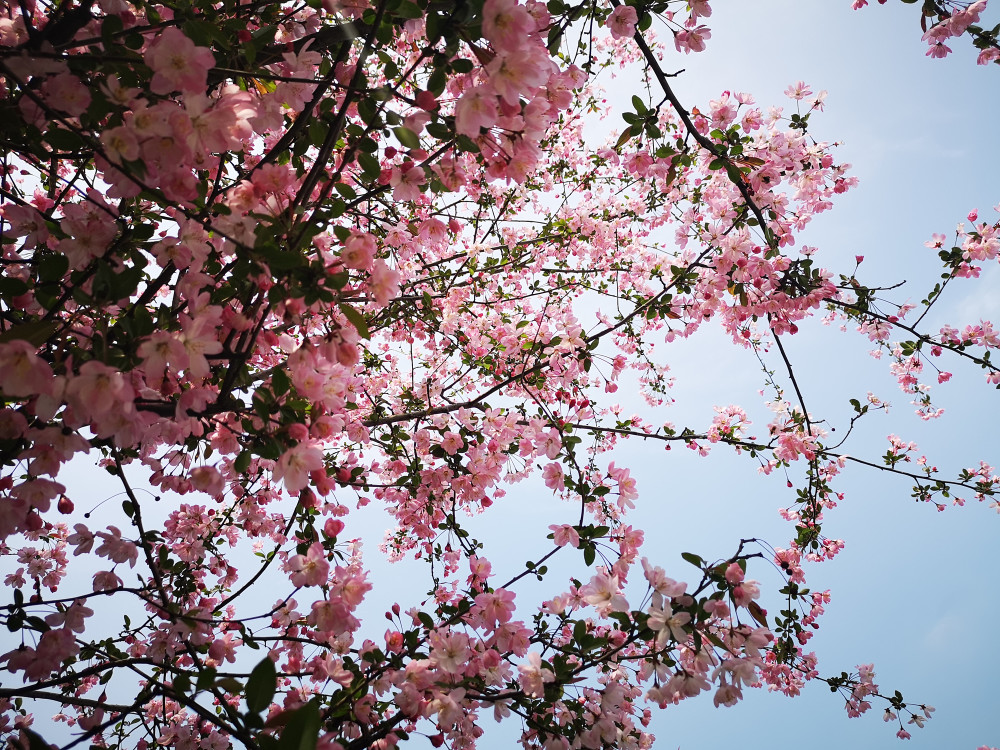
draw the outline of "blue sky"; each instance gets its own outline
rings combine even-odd
[[[996,132],[1000,70],[977,68],[971,46],[960,40],[947,60],[925,58],[917,8],[896,2],[855,12],[847,0],[822,3],[762,0],[751,3],[713,3],[712,36],[707,53],[667,57],[665,70],[686,69],[673,83],[685,105],[704,105],[725,90],[750,92],[761,105],[790,105],[783,91],[798,79],[828,93],[826,111],[813,118],[811,132],[820,140],[841,141],[837,159],[852,163],[861,183],[811,226],[800,241],[820,248],[817,263],[849,271],[855,255],[865,255],[861,276],[871,284],[908,283],[895,299],[919,301],[940,272],[937,257],[922,244],[936,232],[950,233],[973,207],[987,218],[1000,200],[995,174],[1000,161]],[[874,661],[879,687],[936,708],[933,720],[903,743],[877,709],[857,719],[848,719],[841,699],[820,683],[811,683],[798,699],[752,690],[736,707],[715,709],[710,694],[654,714],[655,747],[712,750],[780,744],[823,750],[846,747],[931,749],[1000,745],[997,698],[1000,657],[992,631],[1000,617],[994,570],[1000,517],[983,503],[938,512],[909,498],[910,484],[874,471],[849,468],[839,482],[846,499],[827,518],[825,532],[848,543],[838,559],[807,570],[813,590],[832,589],[833,599],[810,646],[820,655],[820,672],[834,675]],[[704,460],[684,450],[632,443],[611,457],[638,477],[640,497],[629,521],[647,532],[643,552],[680,579],[690,570],[679,554],[689,550],[707,557],[730,555],[741,537],[755,536],[785,547],[791,528],[775,512],[792,501],[783,476],[760,477],[750,461],[719,452]],[[1000,465],[1000,442],[995,435],[996,392],[984,386],[982,374],[953,363],[954,381],[934,390],[946,416],[932,423],[921,422],[883,363],[870,359],[867,339],[812,323],[786,342],[810,408],[843,429],[849,413],[848,399],[872,390],[893,404],[892,412],[862,425],[853,451],[883,454],[889,432],[917,441],[946,476],[983,458]],[[762,374],[751,354],[729,346],[724,336],[704,330],[696,337],[658,350],[676,378],[675,401],[662,418],[698,427],[710,422],[712,404],[738,403],[753,411],[760,426]],[[511,489],[500,513],[491,513],[474,528],[501,579],[504,563],[513,570],[542,547],[548,524],[572,522],[572,510],[526,482]],[[1000,269],[992,268],[979,281],[954,288],[927,322],[977,322],[980,316],[1000,313]],[[486,721],[482,748],[500,750],[515,746],[516,732]],[[554,571],[544,584],[518,593],[518,602],[551,596],[564,580]],[[606,83],[611,101],[627,109],[631,93],[627,74]],[[401,573],[368,554],[374,578]],[[579,560],[565,560],[566,569],[580,576]],[[634,408],[657,421],[636,398]]]
[[[674,83],[685,104],[704,104],[723,90],[750,92],[762,104],[789,104],[782,91],[797,79],[829,92],[826,111],[813,119],[811,131],[818,139],[842,142],[838,158],[852,163],[861,183],[809,229],[803,241],[820,248],[817,263],[850,268],[853,255],[865,255],[862,276],[871,283],[910,282],[896,298],[919,300],[939,271],[934,253],[922,245],[935,231],[950,235],[972,207],[986,219],[1000,200],[996,176],[1000,160],[996,123],[1000,108],[1000,70],[975,66],[972,45],[956,39],[953,56],[941,61],[925,58],[917,6],[895,2],[854,12],[847,0],[822,3],[767,0],[750,3],[713,3],[712,38],[705,54],[669,57],[665,69],[687,69]],[[939,512],[911,501],[905,481],[852,469],[843,476],[844,503],[827,517],[826,534],[848,542],[840,557],[808,572],[813,589],[833,589],[833,600],[812,644],[827,675],[874,661],[880,687],[937,707],[934,719],[904,746],[911,748],[971,748],[1000,742],[997,696],[1000,659],[992,631],[998,619],[994,555],[1000,518],[983,504]],[[895,404],[891,415],[867,425],[861,444],[883,453],[890,431],[916,441],[946,473],[980,458],[1000,464],[1000,441],[996,436],[996,392],[984,386],[981,374],[954,363],[955,381],[934,391],[947,415],[930,425],[920,422],[882,364],[867,357],[864,339],[812,324],[788,343],[811,409],[844,420],[847,399],[872,390]],[[644,553],[674,561],[681,550],[723,556],[741,536],[757,535],[783,546],[788,530],[773,510],[786,503],[782,478],[756,477],[747,462],[714,456],[710,465],[689,455],[672,455],[667,463],[657,450],[630,448],[629,464],[637,467],[642,498],[631,522],[648,530]],[[759,692],[732,709],[715,709],[707,699],[655,714],[656,747],[710,750],[783,741],[815,748],[894,747],[901,743],[875,713],[848,720],[841,700],[819,683],[795,700]],[[694,413],[706,403],[752,403],[762,379],[755,362],[741,351],[721,350],[702,339],[665,354],[677,379],[675,412]],[[928,322],[975,322],[1000,308],[1000,274],[994,264],[979,281],[954,289]]]
[[[826,111],[812,118],[811,131],[817,139],[841,142],[837,159],[852,163],[861,183],[811,226],[799,241],[819,247],[818,264],[851,270],[855,254],[866,256],[860,276],[873,285],[909,282],[894,299],[919,301],[941,271],[937,257],[922,244],[938,231],[950,236],[972,207],[987,219],[1000,198],[995,176],[1000,158],[995,126],[1000,109],[1000,70],[976,67],[972,45],[957,39],[947,60],[927,59],[916,6],[896,2],[852,12],[849,1],[762,0],[751,3],[713,3],[712,38],[705,54],[668,56],[665,70],[686,69],[673,82],[683,104],[704,105],[725,90],[751,92],[761,105],[791,105],[782,92],[798,79],[828,93]],[[828,516],[824,532],[847,543],[838,559],[807,570],[813,590],[832,589],[833,599],[810,646],[820,657],[820,673],[834,675],[874,661],[879,687],[936,708],[933,720],[904,743],[876,709],[857,719],[848,719],[841,699],[820,683],[811,683],[798,699],[754,690],[736,707],[715,709],[709,695],[654,713],[655,747],[712,750],[782,744],[824,750],[844,747],[934,749],[1000,745],[1000,721],[997,717],[1000,657],[992,631],[1000,617],[994,569],[1000,517],[984,503],[938,511],[911,499],[909,483],[871,470],[848,468],[839,482],[846,499]],[[892,412],[861,426],[853,451],[883,454],[889,432],[917,441],[946,476],[981,459],[1000,465],[1000,440],[996,439],[996,392],[985,386],[981,373],[953,362],[954,381],[933,391],[946,416],[929,424],[920,421],[883,363],[869,358],[867,339],[813,323],[785,342],[811,409],[842,429],[849,413],[848,400],[872,390],[893,404]],[[760,477],[749,461],[718,452],[703,460],[680,448],[665,455],[658,446],[630,444],[612,458],[634,469],[641,495],[629,521],[647,532],[643,551],[679,579],[688,569],[679,554],[728,557],[741,537],[755,536],[785,547],[791,529],[775,511],[791,501],[783,476]],[[659,356],[671,364],[676,402],[663,415],[678,424],[706,425],[714,404],[739,403],[760,416],[762,374],[752,355],[729,346],[722,335],[703,331],[692,340],[660,348]],[[567,508],[519,484],[479,536],[492,548],[512,547],[510,564],[517,565],[539,547],[548,524],[569,522]],[[1000,313],[1000,268],[992,267],[978,281],[954,287],[926,322],[962,324]],[[487,724],[483,747],[494,750],[513,746],[513,733]],[[626,75],[606,83],[611,101],[626,109],[631,92]]]

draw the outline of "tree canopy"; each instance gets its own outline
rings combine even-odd
[[[999,331],[984,320],[930,327],[928,313],[951,286],[971,283],[1000,252],[1000,223],[984,208],[970,212],[953,237],[933,236],[941,277],[914,302],[865,280],[862,259],[834,270],[799,235],[857,182],[834,144],[814,137],[826,95],[797,82],[780,108],[731,90],[695,107],[675,93],[678,62],[712,43],[708,0],[519,3],[515,0],[66,1],[6,1],[0,20],[0,237],[0,548],[9,596],[0,616],[10,634],[0,648],[0,737],[30,750],[56,746],[386,750],[406,741],[472,749],[490,721],[517,725],[525,748],[649,748],[651,712],[692,698],[732,706],[752,687],[797,695],[807,681],[823,680],[855,716],[876,708],[901,738],[930,719],[933,708],[876,685],[872,664],[827,675],[808,644],[831,595],[808,586],[808,567],[836,557],[844,543],[822,532],[847,465],[895,474],[918,501],[944,506],[974,499],[993,505],[1000,481],[984,446],[969,446],[966,467],[945,474],[907,438],[890,435],[884,453],[856,454],[852,434],[886,404],[860,394],[838,415],[810,412],[787,345],[810,317],[842,326],[861,356],[874,347],[925,421],[942,417],[931,390],[964,367],[1000,388]],[[647,550],[628,513],[643,498],[623,446],[639,442],[703,454],[731,450],[759,472],[787,476],[788,540],[735,539],[724,559]],[[693,425],[669,422],[671,346],[715,328],[760,361],[769,422],[754,424],[744,405],[720,405]],[[1000,64],[999,29],[985,26],[986,1],[927,0],[914,9],[932,58],[971,43],[982,66]],[[566,518],[493,550],[476,536],[478,520],[500,517],[517,482],[542,482]],[[610,110],[598,78],[630,67],[635,93],[609,141],[595,144],[587,127]],[[368,575],[365,554],[421,561],[427,577],[415,592]],[[88,460],[104,469],[114,502],[94,506],[66,475]],[[362,539],[351,525],[366,504],[380,504],[395,520],[383,539]],[[389,599],[385,630],[359,616],[376,589]],[[624,392],[643,396],[648,411],[627,415],[617,403]]]

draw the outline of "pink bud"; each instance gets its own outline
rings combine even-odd
[[[345,527],[345,525],[340,519],[330,518],[325,522],[323,530],[326,536],[332,538],[337,537],[342,532]]]
[[[415,98],[416,106],[426,111],[432,111],[438,108],[438,104],[436,98],[432,92],[428,91],[420,91]]]

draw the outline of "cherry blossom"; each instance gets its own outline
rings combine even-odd
[[[935,233],[926,250],[945,268],[938,289],[893,301],[894,288],[868,287],[857,262],[838,269],[826,248],[801,244],[804,231],[857,183],[837,144],[821,138],[825,94],[798,80],[773,107],[732,89],[700,103],[681,103],[672,85],[674,62],[707,48],[718,11],[705,0],[651,6],[492,0],[451,11],[436,4],[337,2],[244,5],[104,0],[84,7],[8,3],[0,13],[0,98],[5,99],[5,167],[0,194],[3,277],[0,287],[0,545],[8,603],[0,738],[35,748],[53,739],[52,708],[74,741],[115,748],[277,746],[392,749],[412,737],[460,749],[476,747],[488,721],[517,722],[526,748],[650,748],[653,710],[700,697],[730,707],[756,686],[794,696],[815,679],[839,692],[850,716],[878,707],[901,737],[925,724],[934,710],[877,687],[872,664],[825,678],[808,645],[832,598],[807,580],[846,546],[823,527],[845,498],[840,476],[852,462],[904,478],[924,502],[995,501],[1000,475],[978,454],[950,475],[900,430],[874,455],[850,435],[856,422],[889,407],[874,392],[857,397],[846,414],[813,414],[784,343],[820,317],[877,355],[924,420],[943,416],[934,396],[973,365],[996,385],[1000,330],[987,319],[926,321],[944,286],[981,283],[1000,256],[1000,222],[977,208],[951,236]],[[743,539],[716,559],[651,550],[632,512],[659,491],[635,480],[632,447],[639,441],[706,459],[730,450],[755,472],[780,476],[787,540]],[[763,399],[665,423],[659,412],[673,401],[677,343],[711,328],[764,365]],[[922,16],[932,57],[969,36],[983,65],[1000,59],[982,0]],[[481,533],[523,491],[551,521],[498,542]],[[621,124],[600,79],[632,65],[643,79]],[[375,574],[379,554],[426,573],[420,586]],[[113,489],[74,479],[79,462],[92,462]],[[609,114],[619,130],[594,141],[591,124]],[[387,527],[376,545],[368,537],[374,515]]]

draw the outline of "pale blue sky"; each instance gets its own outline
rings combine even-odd
[[[809,229],[805,241],[820,248],[817,263],[843,267],[856,254],[864,255],[863,278],[873,283],[931,280],[940,272],[933,252],[922,246],[935,231],[950,235],[972,207],[987,219],[1000,198],[997,120],[1000,109],[1000,69],[976,67],[970,43],[956,39],[954,55],[942,61],[925,58],[917,6],[896,2],[852,12],[849,1],[762,0],[754,3],[714,2],[709,50],[701,55],[671,56],[664,68],[687,70],[674,81],[685,104],[704,104],[723,90],[752,92],[760,104],[789,104],[782,91],[797,79],[828,92],[826,112],[814,118],[811,130],[818,139],[843,142],[838,158],[852,163],[861,183]],[[859,663],[875,662],[879,686],[936,707],[935,717],[904,746],[914,750],[1000,745],[1000,658],[993,632],[1000,615],[994,570],[1000,518],[983,504],[938,512],[912,501],[905,482],[852,469],[844,476],[845,502],[827,517],[826,534],[847,540],[842,556],[809,572],[813,589],[832,588],[833,600],[813,642],[823,672],[836,674]],[[882,364],[865,357],[865,341],[813,324],[791,340],[790,355],[801,363],[797,371],[812,409],[845,419],[846,399],[872,389],[895,404],[892,415],[868,425],[864,438],[880,453],[890,431],[915,440],[946,473],[981,457],[1000,464],[996,392],[983,386],[982,373],[953,365],[957,380],[934,391],[949,413],[933,424],[920,423]],[[779,546],[785,543],[788,528],[773,511],[787,502],[781,478],[756,478],[746,461],[728,460],[710,466],[690,455],[671,455],[668,463],[653,449],[629,449],[629,463],[638,466],[643,497],[632,522],[647,529],[646,553],[677,561],[680,550],[724,556],[740,536],[758,535]],[[759,692],[732,709],[715,709],[708,699],[658,713],[653,723],[659,747],[709,750],[780,743],[820,749],[845,747],[887,748],[901,745],[877,714],[848,720],[840,699],[819,683],[796,700]],[[677,378],[676,404],[741,401],[732,393],[742,391],[750,403],[762,379],[753,359],[733,349],[721,356],[702,340],[665,355]],[[975,322],[979,315],[998,312],[1000,269],[993,267],[980,282],[952,291],[931,322]],[[916,302],[928,286],[908,285]],[[995,9],[984,20],[989,27],[999,19]]]
[[[664,69],[687,69],[673,82],[685,105],[704,105],[725,90],[750,92],[761,105],[791,105],[782,92],[798,79],[829,93],[825,112],[813,118],[811,131],[817,139],[842,142],[837,159],[852,163],[861,183],[811,226],[803,241],[820,248],[817,263],[850,270],[855,255],[865,255],[861,277],[873,284],[911,283],[895,299],[919,301],[940,272],[935,253],[922,245],[935,231],[950,235],[972,207],[986,219],[1000,200],[997,117],[1000,112],[1000,69],[977,67],[971,44],[956,39],[954,55],[942,61],[925,58],[917,7],[896,2],[855,12],[848,1],[761,0],[757,2],[715,2],[707,53],[669,56]],[[813,590],[832,589],[833,599],[810,646],[819,654],[822,674],[835,674],[874,661],[879,687],[936,707],[934,718],[908,742],[898,740],[877,709],[858,719],[848,719],[841,699],[817,682],[796,699],[750,690],[745,701],[732,708],[713,708],[710,694],[653,715],[658,748],[706,750],[784,745],[823,750],[852,747],[932,750],[1000,745],[1000,656],[993,633],[1000,616],[994,570],[1000,517],[983,503],[939,512],[909,499],[910,485],[898,479],[851,467],[841,478],[845,501],[828,516],[825,532],[848,543],[837,560],[808,569]],[[748,461],[719,453],[706,460],[678,448],[665,455],[659,447],[631,444],[614,458],[634,468],[642,495],[630,521],[647,532],[643,552],[681,577],[687,572],[680,551],[727,557],[741,537],[756,536],[785,547],[790,529],[775,511],[791,501],[782,477],[760,477]],[[938,421],[922,424],[883,363],[868,358],[866,340],[814,324],[786,343],[811,409],[844,426],[848,399],[872,390],[893,403],[892,413],[865,425],[853,450],[883,454],[889,432],[916,440],[947,476],[981,458],[1000,465],[996,391],[985,387],[981,373],[952,363],[955,379],[934,392],[948,413]],[[678,424],[705,425],[714,403],[760,404],[761,374],[752,356],[726,345],[723,336],[706,335],[659,350],[677,378],[674,406],[663,414]],[[496,547],[513,538],[523,538],[524,553],[511,558],[517,564],[537,546],[548,523],[567,522],[566,513],[520,485],[510,495],[509,514],[489,520]],[[993,267],[979,281],[954,288],[927,322],[972,322],[1000,311],[1000,269]],[[486,749],[512,747],[513,734],[487,726]],[[607,86],[625,108],[631,94],[622,77]]]

